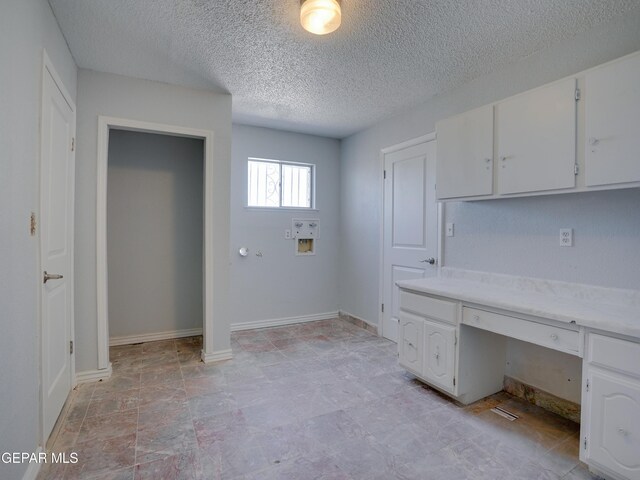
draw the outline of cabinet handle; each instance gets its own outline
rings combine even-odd
[[[491,162],[491,158],[486,158],[484,159],[485,163],[489,163]]]
[[[622,428],[618,428],[618,433],[624,436],[626,436],[628,435],[628,431],[627,430]]]
[[[479,322],[480,320],[480,319],[479,315],[475,315],[474,314],[473,319],[475,322]]]
[[[47,281],[51,280],[55,280],[62,279],[63,277],[63,275],[59,274],[50,274],[46,271],[44,271],[43,278],[43,283],[47,284]]]
[[[557,341],[558,339],[558,335],[554,333],[555,334],[551,334],[550,337],[553,341]]]
[[[504,168],[506,168],[506,160],[514,157],[512,156],[514,155],[504,155],[506,156],[501,156],[500,159],[502,163],[501,167]]]
[[[600,140],[594,137],[590,137],[588,141],[591,146],[595,146],[599,144]]]

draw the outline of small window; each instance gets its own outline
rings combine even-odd
[[[314,165],[308,164],[287,162],[249,158],[248,163],[248,207],[295,208],[313,208]]]

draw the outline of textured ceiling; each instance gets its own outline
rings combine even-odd
[[[639,0],[342,0],[343,22],[339,31],[323,37],[305,33],[298,22],[299,0],[49,0],[79,67],[188,86],[232,93],[234,121],[331,136],[342,137],[366,127],[387,116],[460,85],[472,79],[637,8]]]

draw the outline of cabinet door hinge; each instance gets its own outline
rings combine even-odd
[[[383,177],[385,180],[387,175],[385,174],[387,173],[385,169],[383,172]]]
[[[71,144],[71,150],[72,152],[75,151],[75,137],[72,137]]]
[[[381,304],[381,312],[384,313],[384,304]]]
[[[584,450],[587,450],[587,438],[585,435],[583,444],[584,446]]]
[[[577,175],[579,171],[579,168],[578,164],[574,164],[574,175]]]
[[[73,341],[70,341],[70,354],[73,354],[74,350],[74,345]]]
[[[581,93],[580,89],[577,88],[575,91],[575,101],[579,101],[581,98]]]
[[[589,392],[590,386],[589,381],[587,378],[586,385],[586,391]]]
[[[453,380],[453,386],[457,385],[456,384],[456,380],[454,375]]]
[[[457,333],[455,334],[454,335],[454,346],[457,345],[457,341],[458,341],[457,337]]]

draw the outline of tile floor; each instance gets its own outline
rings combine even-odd
[[[79,463],[42,468],[39,479],[200,479],[277,480],[314,479],[570,479],[594,479],[578,460],[578,425],[501,393],[467,407],[462,408],[428,388],[398,367],[395,344],[338,319],[284,327],[240,332],[232,334],[233,360],[212,365],[199,363],[200,337],[110,348],[114,376],[107,381],[79,386],[51,449],[57,452],[78,452]],[[488,410],[498,403],[521,417],[513,423]]]

